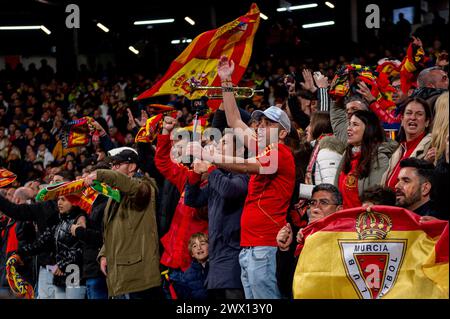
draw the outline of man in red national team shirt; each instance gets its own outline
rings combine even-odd
[[[286,144],[291,128],[291,123],[286,113],[278,107],[273,106],[264,111],[255,111],[251,116],[258,121],[257,134],[242,121],[238,110],[233,92],[231,78],[234,68],[234,63],[223,56],[219,62],[218,73],[222,81],[223,93],[223,102],[228,124],[232,128],[239,139],[244,142],[249,151],[259,155],[245,160],[217,154],[213,155],[202,150],[200,145],[192,143],[188,148],[192,154],[221,168],[238,173],[246,173],[251,175],[246,199],[241,219],[241,250],[239,260],[241,267],[241,277],[246,299],[274,299],[281,298],[276,279],[276,257],[277,245],[276,238],[278,231],[286,222],[286,215],[294,189],[295,177],[295,164],[293,155],[290,148]]]

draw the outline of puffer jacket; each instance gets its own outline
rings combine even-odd
[[[300,198],[310,199],[312,195],[312,191],[315,185],[325,183],[334,184],[335,177],[345,149],[345,144],[340,141],[339,139],[334,136],[324,136],[319,142],[319,147],[320,149],[313,167],[313,184],[300,184],[299,190]]]

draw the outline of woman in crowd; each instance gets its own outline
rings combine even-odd
[[[54,299],[84,299],[85,295],[85,287],[81,286],[80,277],[76,278],[77,274],[81,276],[81,270],[83,262],[83,253],[81,241],[71,235],[71,225],[78,224],[86,227],[86,213],[78,207],[72,205],[70,201],[64,196],[60,196],[58,199],[59,221],[56,225],[49,227],[31,244],[23,247],[19,247],[17,253],[20,257],[33,256],[45,251],[51,251],[55,254],[56,260],[56,265],[47,268],[54,275],[48,279],[53,281],[53,285],[48,286],[48,293],[52,294]],[[74,273],[74,281],[66,280],[69,273]],[[67,282],[71,283],[71,286],[67,286]],[[78,270],[73,266],[78,266]]]
[[[364,191],[372,186],[380,183],[383,174],[389,166],[389,159],[397,144],[385,142],[385,134],[377,117],[373,112],[359,110],[354,112],[350,120],[347,132],[348,138],[348,144],[342,160],[337,171],[335,180],[335,184],[343,196],[343,208],[346,209],[361,206],[361,197]]]
[[[306,130],[306,140],[314,147],[307,167],[305,181],[304,183],[300,184],[300,198],[310,199],[313,187],[322,183],[333,183],[334,181],[337,169],[346,146],[334,136],[330,120],[330,116],[328,112],[319,111],[312,114],[310,123]]]
[[[446,147],[446,138],[449,132],[449,92],[445,92],[436,100],[435,109],[435,115],[432,127],[431,136],[431,147],[429,150],[425,159],[431,161],[436,165],[439,159],[444,155]]]
[[[401,128],[399,135],[399,140],[400,144],[390,159],[389,166],[382,179],[382,184],[384,184],[392,189],[394,189],[397,182],[397,178],[400,170],[400,161],[406,158],[413,157],[424,159],[431,145],[431,135],[429,132],[432,120],[430,107],[425,100],[418,98],[411,98],[406,101],[404,110],[401,112],[402,116]]]

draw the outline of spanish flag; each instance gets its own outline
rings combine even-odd
[[[448,222],[439,220],[420,223],[420,216],[402,208],[383,206],[373,206],[369,208],[356,208],[338,212],[315,222],[303,230],[305,241],[300,254],[294,277],[293,286],[294,298],[309,299],[443,299],[449,299],[449,264],[448,260],[449,251]]]
[[[220,86],[220,80],[217,74],[217,67],[219,59],[223,54],[235,62],[235,69],[232,77],[232,81],[235,85],[239,82],[245,71],[249,62],[251,55],[254,36],[258,28],[260,19],[260,10],[254,2],[248,13],[224,25],[217,29],[205,32],[196,37],[184,51],[173,61],[165,75],[154,86],[137,97],[138,100],[162,95],[173,94],[183,95],[190,99],[198,99],[205,95],[205,91],[191,91],[191,85],[212,86]]]

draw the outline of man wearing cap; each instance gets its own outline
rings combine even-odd
[[[239,140],[243,142],[250,152],[259,155],[255,157],[244,160],[221,154],[211,155],[201,150],[198,144],[192,144],[190,149],[194,156],[202,158],[220,168],[237,173],[246,173],[251,175],[241,220],[241,251],[239,257],[239,261],[241,268],[241,279],[244,289],[246,299],[276,299],[281,298],[276,279],[276,256],[277,246],[276,237],[279,229],[285,225],[287,212],[294,191],[295,175],[295,164],[293,155],[291,150],[286,144],[291,128],[291,123],[286,113],[278,107],[273,106],[262,112],[257,110],[251,115],[258,121],[257,134],[243,122],[239,113],[233,92],[231,78],[234,68],[234,63],[229,61],[226,57],[222,57],[219,63],[218,73],[222,81],[223,93],[223,102],[228,125],[233,129]]]
[[[104,229],[103,233],[104,243],[99,254],[100,268],[106,276],[109,296],[120,299],[161,299],[162,295],[159,265],[159,253],[157,227],[155,213],[156,191],[157,187],[154,180],[145,176],[141,178],[132,177],[137,173],[139,160],[137,151],[129,147],[119,147],[108,152],[112,170],[100,169],[88,175],[85,179],[86,185],[91,185],[94,180],[103,182],[119,190],[121,194],[120,204],[109,198],[104,214]]]

